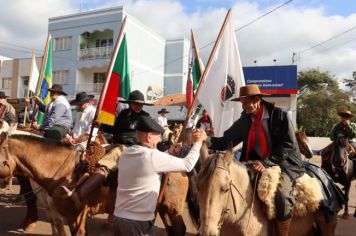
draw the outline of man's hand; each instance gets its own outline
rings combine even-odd
[[[207,135],[206,132],[201,129],[195,129],[192,133],[192,141],[194,142],[198,142],[202,143],[207,139]]]
[[[265,168],[263,164],[259,161],[254,161],[253,165],[253,169],[255,172],[260,174],[261,173],[265,170]]]

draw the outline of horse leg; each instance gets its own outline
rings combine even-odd
[[[164,225],[168,236],[174,236],[174,230],[172,224],[171,220],[170,222],[170,216],[169,218],[167,207],[162,206],[160,207],[159,207],[158,211]]]
[[[64,222],[63,218],[60,213],[56,210],[55,205],[52,198],[49,196],[47,196],[46,200],[48,213],[47,213],[50,219],[51,219],[52,233],[55,236],[64,236],[66,235],[64,227]]]
[[[37,204],[37,198],[35,194],[33,193],[31,185],[29,179],[26,177],[21,176],[17,176],[18,181],[20,185],[20,194],[24,195],[27,207],[27,213],[25,219],[23,220],[22,227],[25,231],[29,231],[33,230],[36,225],[36,223],[38,219]]]
[[[315,214],[315,220],[321,235],[326,236],[331,236],[335,235],[335,231],[337,223],[337,214],[336,212],[330,220],[326,220],[324,212],[322,210],[318,210]]]
[[[349,193],[351,185],[351,181],[348,182],[348,183],[344,185],[345,191],[344,189],[345,195],[345,199],[346,201],[344,209],[344,213],[342,217],[342,218],[347,219],[349,218],[348,204],[349,200]]]
[[[173,214],[175,215],[170,215],[170,218],[174,232],[174,235],[177,236],[184,236],[186,232],[186,227],[181,214]]]

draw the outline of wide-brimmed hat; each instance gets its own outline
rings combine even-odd
[[[129,96],[128,100],[120,101],[122,103],[137,103],[145,105],[151,106],[154,104],[145,102],[144,97],[144,96],[140,91],[136,90],[132,91],[129,95]]]
[[[353,116],[353,115],[350,110],[342,110],[344,111],[339,111],[337,114],[341,117],[348,118],[352,118]]]
[[[7,98],[8,96],[7,97],[4,91],[0,91],[0,98]]]
[[[58,84],[53,84],[51,88],[48,89],[48,91],[60,93],[60,94],[65,96],[67,95],[63,90],[62,85]]]
[[[139,119],[138,124],[136,129],[139,131],[144,132],[156,132],[163,133],[164,131],[164,129],[154,120],[149,116],[143,116]]]
[[[76,98],[69,103],[72,105],[80,105],[88,102],[94,98],[94,95],[89,95],[85,92],[81,92],[76,94]]]
[[[156,113],[160,114],[165,113],[171,113],[169,111],[164,108],[161,109],[161,110]]]
[[[244,86],[240,87],[239,93],[239,97],[233,99],[230,101],[240,101],[241,98],[246,97],[259,95],[262,96],[270,96],[270,94],[262,93],[260,90],[258,85],[256,84],[251,84]]]

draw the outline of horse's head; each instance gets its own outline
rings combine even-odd
[[[200,210],[200,220],[201,222],[199,230],[199,235],[219,235],[220,228],[225,214],[227,211],[231,181],[230,176],[230,164],[233,158],[232,147],[224,154],[213,154],[200,160],[202,165],[202,167],[199,173],[197,182],[198,196],[198,202]],[[206,155],[206,152],[202,152]]]
[[[313,156],[313,152],[309,144],[309,142],[304,129],[301,129],[295,132],[295,133],[298,144],[300,151],[307,159],[311,159]]]
[[[8,135],[6,132],[2,132],[0,135],[0,177],[3,178],[11,176],[12,172],[13,172],[13,168],[12,168],[14,163],[10,161],[8,150]]]
[[[333,150],[333,156],[332,161],[333,159],[333,165],[338,168],[340,168],[344,167],[348,159],[348,155],[350,154],[350,146],[348,138],[343,135],[337,135],[337,137],[333,144],[334,149]]]

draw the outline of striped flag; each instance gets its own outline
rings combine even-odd
[[[49,41],[48,39],[47,49],[44,60],[45,60],[45,64],[42,82],[39,96],[41,100],[42,100],[44,105],[48,105],[51,101],[50,96],[48,89],[52,87],[52,57],[53,41],[51,36],[49,34]],[[37,124],[42,125],[44,117],[44,113],[43,112],[39,112],[37,119]]]
[[[190,51],[189,68],[187,81],[186,88],[186,106],[189,110],[192,105],[194,97],[194,95],[198,87],[202,73],[204,69],[199,55],[198,49],[196,45],[194,35],[192,30],[191,33],[191,46]]]
[[[114,60],[114,64],[112,70],[108,72],[107,80],[107,89],[103,92],[102,96],[103,100],[99,109],[97,121],[98,123],[110,125],[114,125],[115,119],[117,98],[121,97],[127,100],[131,90],[130,85],[130,81],[128,59],[127,42],[126,38],[126,34],[124,34],[122,39],[121,44],[116,57]],[[114,52],[112,56],[115,56]]]

